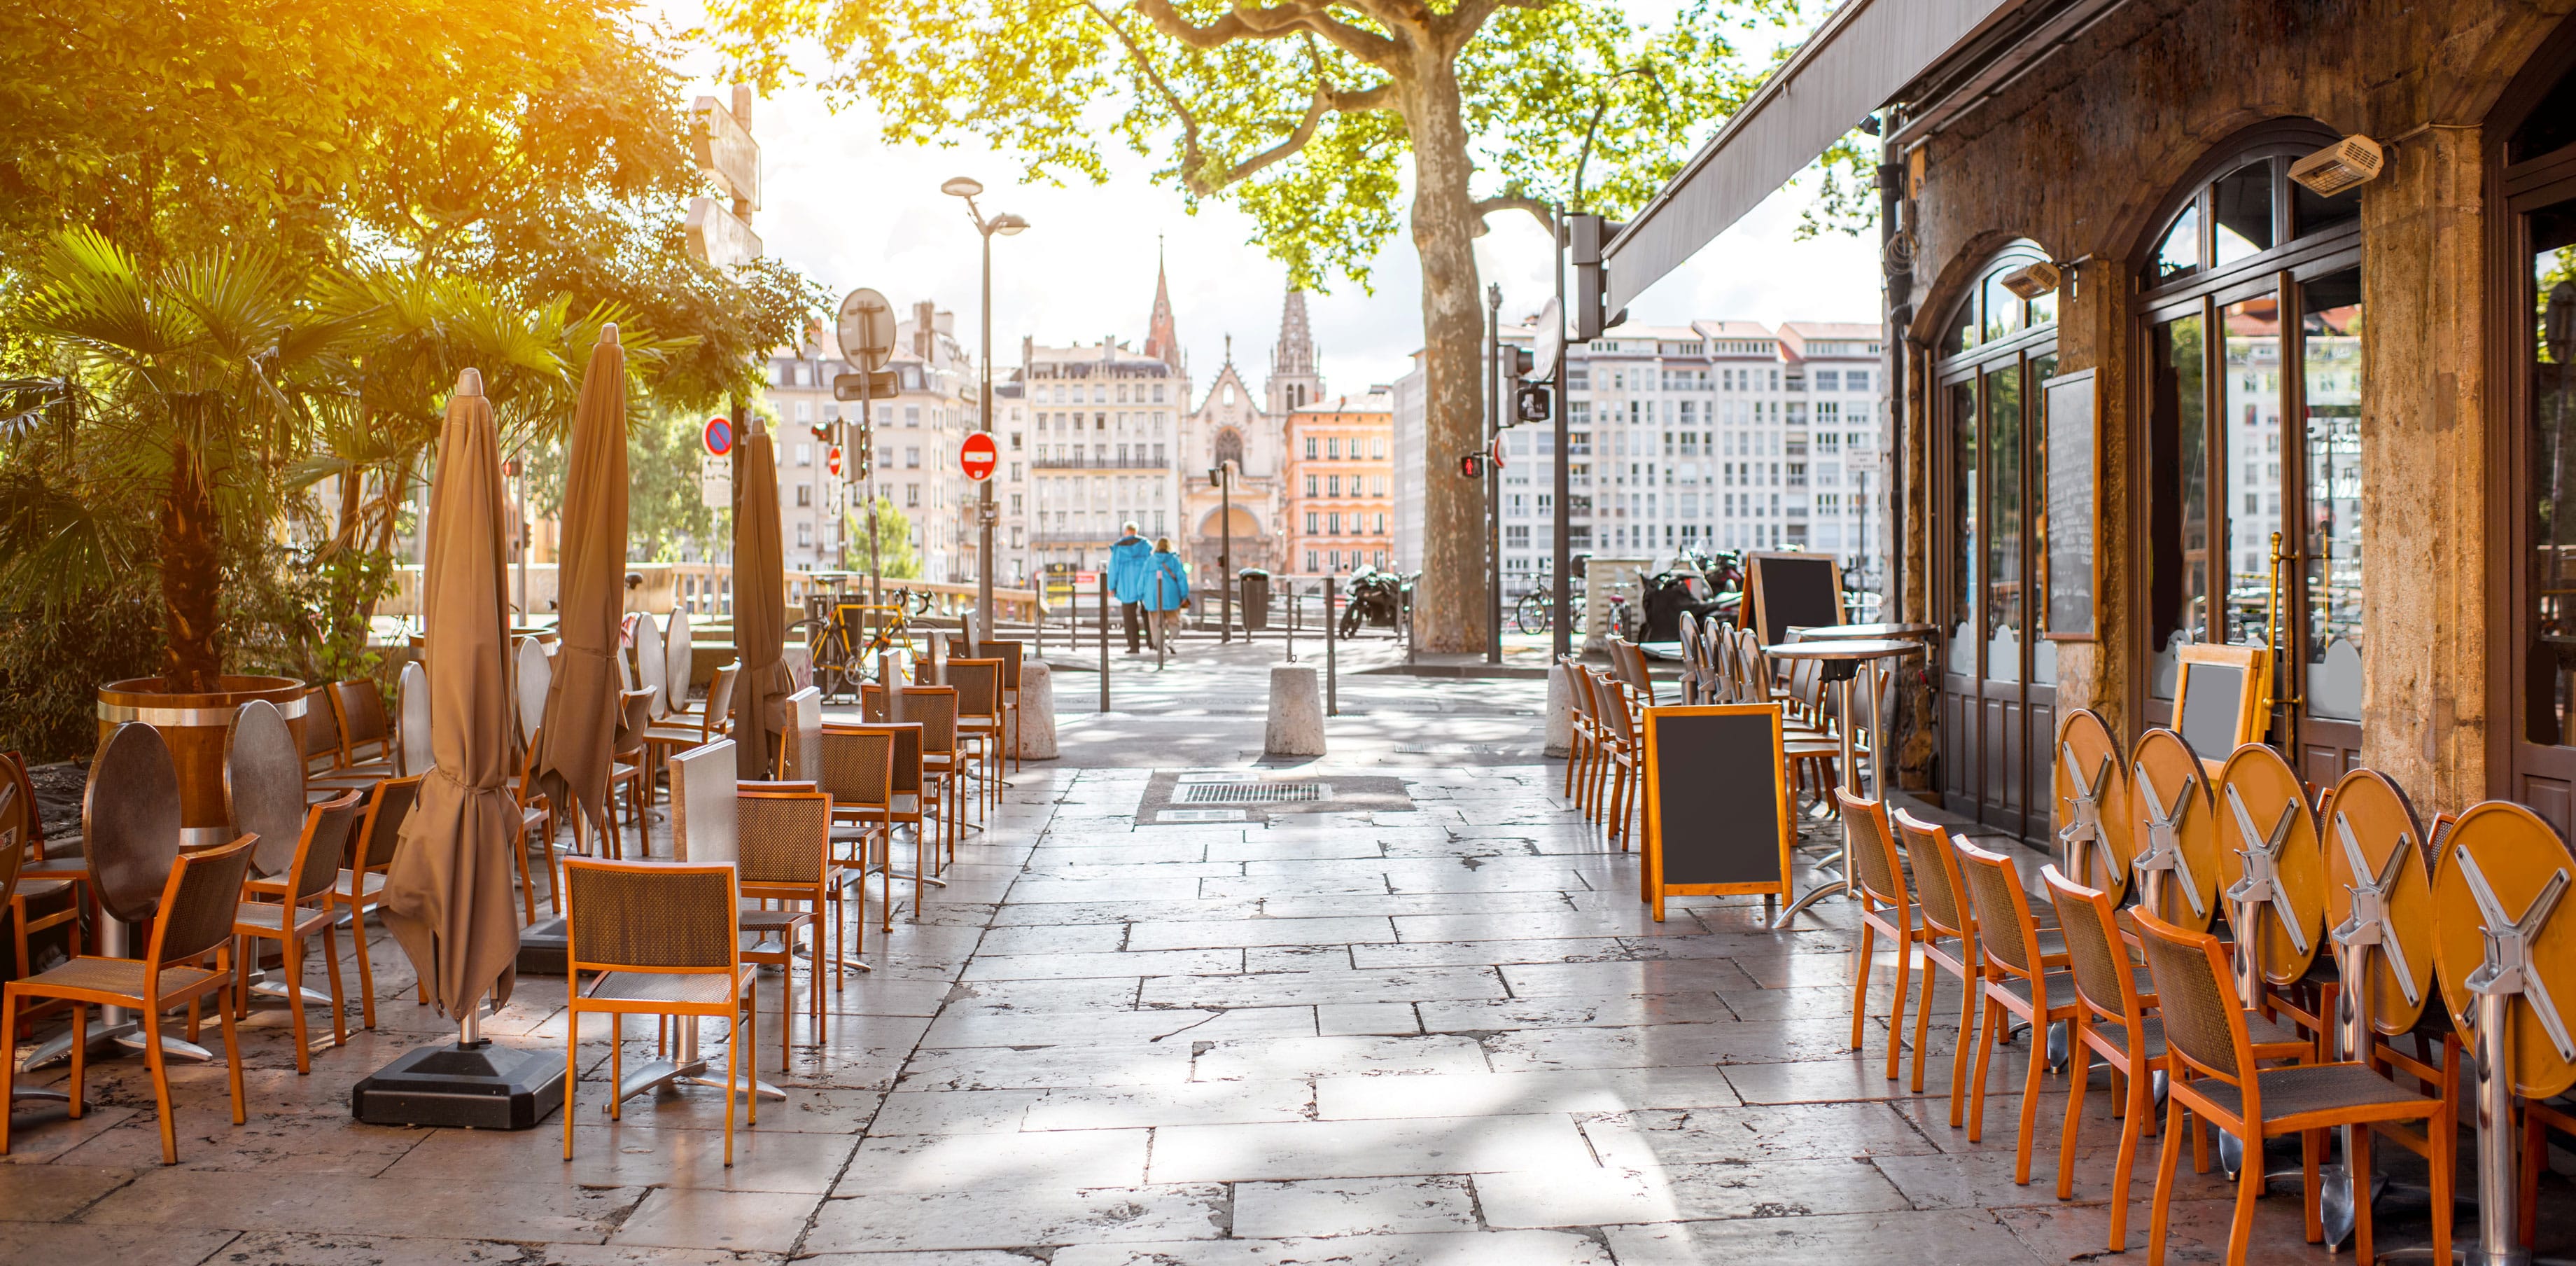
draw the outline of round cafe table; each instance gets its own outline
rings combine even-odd
[[[1772,659],[1821,661],[1825,679],[1838,691],[1841,782],[1844,790],[1857,794],[1862,790],[1853,737],[1852,684],[1863,664],[1927,651],[1926,643],[1888,638],[1814,639],[1814,628],[1803,634],[1808,640],[1765,647],[1762,652]],[[1849,839],[1833,863],[1841,869],[1836,879],[1813,888],[1786,907],[1772,924],[1774,930],[1785,927],[1793,916],[1826,896],[1853,893]],[[1873,745],[1872,789],[1884,788],[1886,754],[1879,691],[1870,691],[1870,716]]]
[[[1800,642],[1872,640],[1889,640],[1931,636],[1939,632],[1939,626],[1920,622],[1870,623],[1794,627],[1790,630]]]

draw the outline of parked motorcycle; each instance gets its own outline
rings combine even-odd
[[[1651,575],[1640,573],[1642,619],[1641,642],[1666,642],[1678,640],[1680,614],[1687,612],[1700,621],[1735,619],[1741,603],[1742,573],[1738,554],[1728,551],[1709,556],[1690,549],[1675,566]]]
[[[1340,624],[1340,637],[1353,638],[1362,626],[1396,629],[1406,600],[1419,573],[1405,575],[1364,565],[1351,574],[1345,592],[1345,604]]]

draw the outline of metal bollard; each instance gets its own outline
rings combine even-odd
[[[1155,594],[1154,609],[1147,613],[1146,627],[1149,638],[1155,647],[1158,673],[1167,666],[1166,635],[1163,628],[1164,577],[1158,569],[1155,578]]]
[[[1111,710],[1109,627],[1109,587],[1106,570],[1099,573],[1099,610],[1100,622],[1099,645],[1099,665],[1100,685],[1099,712],[1106,713]]]
[[[1283,581],[1282,586],[1288,605],[1287,619],[1284,623],[1286,646],[1286,663],[1296,663],[1295,642],[1298,608],[1297,597],[1293,581]]]
[[[1335,601],[1336,585],[1334,578],[1328,576],[1324,582],[1324,637],[1326,644],[1326,663],[1325,686],[1327,716],[1338,716],[1337,697],[1337,658],[1333,611]]]

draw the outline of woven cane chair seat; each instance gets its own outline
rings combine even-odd
[[[142,961],[85,956],[69,960],[21,982],[21,987],[35,992],[78,991],[113,994],[141,998],[146,983]],[[158,994],[167,998],[222,974],[214,971],[190,967],[169,967],[161,971]]]
[[[739,996],[741,983],[728,980],[723,973],[666,974],[658,973],[609,972],[601,976],[595,986],[583,993],[588,1001],[659,1003],[720,1007]],[[754,969],[746,966],[742,972],[742,981],[749,981]]]
[[[2258,1048],[2277,1045],[2297,1046],[2303,1050],[2312,1049],[2312,1043],[2293,1028],[2262,1016],[2260,1012],[2243,1012],[2250,1041]],[[2144,1018],[2142,1029],[2149,1058],[2161,1056],[2165,1050],[2164,1018],[2159,1014],[2150,1014]],[[2117,1043],[2127,1043],[2125,1026],[2115,1021],[2096,1019],[2092,1027]]]
[[[2259,1092],[2266,1122],[2312,1112],[2381,1105],[2426,1102],[2426,1097],[2399,1085],[2365,1066],[2356,1064],[2295,1065],[2259,1071]],[[2241,1091],[2237,1086],[2213,1079],[2196,1082],[2193,1087],[2224,1110],[2242,1117]]]
[[[342,868],[335,883],[335,891],[344,897],[375,898],[385,886],[386,876],[379,872],[357,872]]]
[[[737,923],[744,932],[767,932],[802,926],[814,918],[811,910],[751,909],[740,912]]]
[[[311,928],[329,920],[333,912],[321,907],[291,906],[278,902],[245,902],[239,904],[235,920],[237,928],[254,929],[275,933],[284,930],[284,912],[293,909],[303,916],[296,925],[300,928]]]

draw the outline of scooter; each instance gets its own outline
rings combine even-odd
[[[1340,637],[1353,638],[1362,626],[1392,629],[1398,627],[1404,601],[1419,573],[1404,575],[1364,565],[1353,573],[1347,586],[1345,604],[1340,626]]]

